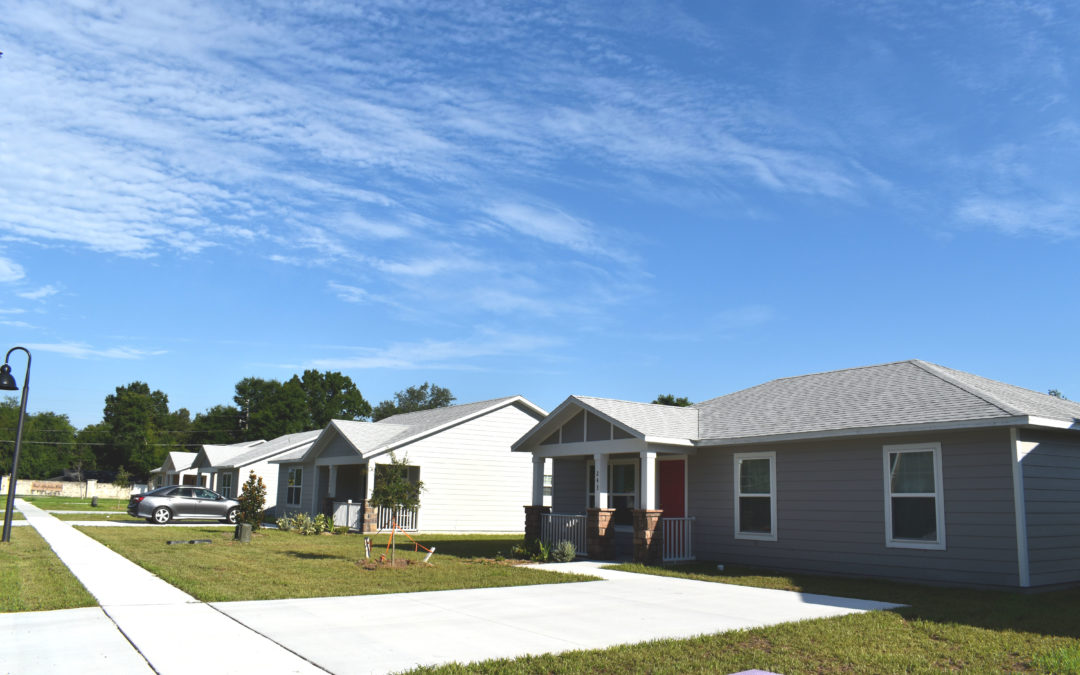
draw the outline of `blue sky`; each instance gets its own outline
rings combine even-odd
[[[702,400],[778,377],[917,357],[1041,391],[1054,387],[1080,399],[1078,280],[1080,144],[1080,13],[1071,3],[621,2],[607,3],[311,3],[42,2],[7,0],[0,22],[0,346],[26,345],[34,352],[30,408],[67,413],[78,426],[99,421],[106,393],[135,379],[147,382],[193,413],[230,400],[234,383],[247,375],[283,379],[307,368],[344,371],[373,403],[426,379],[450,388],[462,402],[518,393],[549,409],[572,393],[647,401],[665,392]]]

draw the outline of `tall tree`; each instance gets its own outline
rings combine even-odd
[[[106,397],[103,422],[109,431],[108,464],[109,468],[123,465],[139,479],[146,477],[150,470],[160,465],[167,453],[171,434],[165,433],[171,426],[168,407],[168,398],[161,390],[153,390],[145,383],[136,381],[128,385],[116,388],[116,393]]]
[[[384,400],[376,406],[372,414],[373,421],[378,421],[394,415],[449,406],[457,398],[447,389],[431,383],[426,382],[422,385],[409,387],[394,394],[394,400]]]
[[[189,428],[188,435],[188,442],[193,446],[208,444],[220,444],[224,445],[238,443],[244,440],[243,431],[240,422],[240,410],[234,406],[218,405],[209,409],[204,413],[197,413]]]
[[[237,383],[234,399],[239,409],[244,440],[272,439],[287,434],[300,432],[310,428],[308,405],[300,379],[295,375],[284,384],[276,380],[267,380],[252,377],[246,378]]]
[[[355,420],[369,417],[372,412],[371,406],[362,395],[350,377],[338,372],[327,371],[323,373],[313,370],[306,370],[300,381],[307,403],[310,421],[309,428],[323,428],[333,419]]]
[[[25,415],[19,465],[20,476],[26,478],[50,478],[62,475],[64,468],[69,468],[68,459],[75,449],[75,429],[66,415],[46,411]],[[0,471],[10,473],[13,457],[14,445],[18,421],[19,403],[14,397],[0,401]]]
[[[657,404],[680,407],[686,407],[692,405],[692,402],[685,396],[676,398],[673,394],[661,394],[663,395],[658,395],[656,399],[652,401],[653,404]]]

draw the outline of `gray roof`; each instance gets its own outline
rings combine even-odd
[[[465,404],[399,414],[374,422],[332,420],[320,437],[307,452],[299,453],[294,451],[276,458],[275,462],[303,461],[306,455],[317,455],[333,435],[337,433],[350,442],[360,455],[368,457],[396,448],[447,427],[492,410],[516,403],[534,411],[539,418],[546,412],[520,396],[511,396]]]
[[[165,462],[160,468],[163,469],[171,462],[174,471],[180,471],[190,469],[198,453],[188,452],[170,451]]]
[[[935,423],[951,423],[1023,416],[1046,417],[1067,422],[1080,417],[1080,405],[1021,388],[917,360],[906,361],[779,379],[694,405],[700,412],[698,440],[714,440]]]
[[[699,421],[699,411],[693,408],[635,402],[575,395],[571,398],[579,401],[617,422],[623,426],[638,432],[644,436],[686,439],[692,439],[697,437]]]
[[[249,448],[242,449],[236,454],[212,465],[221,468],[238,468],[271,457],[296,448],[308,448],[314,440],[318,437],[322,430],[309,431],[285,435],[266,442],[260,443]]]

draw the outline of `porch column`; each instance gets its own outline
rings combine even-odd
[[[365,500],[369,500],[372,499],[374,486],[375,474],[375,467],[376,465],[374,461],[370,461],[367,465],[365,493]]]
[[[334,465],[329,465],[329,482],[327,494],[329,499],[333,500],[336,495],[337,473],[338,466]]]
[[[531,504],[535,506],[543,505],[544,480],[545,458],[534,455],[532,459],[532,497]]]
[[[604,454],[594,453],[595,481],[594,489],[595,497],[595,507],[599,509],[607,509],[609,504],[608,463],[608,455]]]
[[[360,529],[361,533],[372,533],[377,531],[377,510],[371,503],[373,493],[375,474],[375,462],[369,462],[365,467],[365,483],[364,498],[362,502]]]
[[[652,451],[640,451],[640,472],[641,496],[642,500],[640,508],[647,510],[655,510],[657,499],[657,453]]]

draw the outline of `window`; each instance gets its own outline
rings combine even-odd
[[[638,463],[633,460],[609,460],[608,471],[608,507],[616,510],[612,517],[614,525],[631,525],[633,521],[633,511],[636,507],[638,471]],[[587,506],[593,509],[596,505],[595,489],[596,485],[595,464],[589,461],[587,471]]]
[[[302,467],[288,469],[287,493],[286,496],[286,504],[296,506],[300,505],[301,496],[302,474]]]
[[[944,508],[942,495],[941,456],[940,443],[889,445],[883,448],[885,503],[886,546],[891,547],[945,550]]]
[[[232,474],[228,472],[220,474],[220,483],[219,488],[220,492],[225,498],[232,498]]]
[[[553,488],[553,478],[552,474],[545,474],[543,477],[543,497],[551,497]]]
[[[734,458],[734,490],[735,538],[773,541],[777,541],[776,510],[775,452],[758,452],[756,453],[735,453]]]

